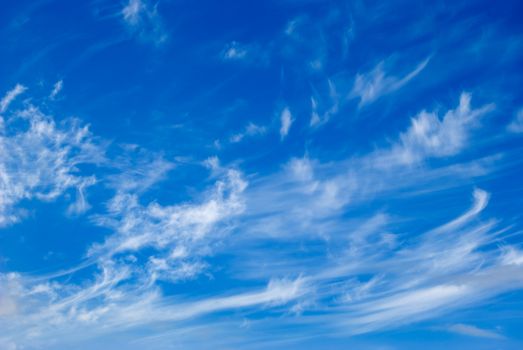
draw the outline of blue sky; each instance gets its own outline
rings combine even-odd
[[[412,2],[283,0],[277,1],[90,0],[3,1],[0,24],[0,349],[350,349],[523,349],[523,249],[522,245],[523,171],[523,7],[520,1],[452,1]]]

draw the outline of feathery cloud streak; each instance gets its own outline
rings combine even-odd
[[[372,71],[364,74],[359,74],[356,76],[352,90],[350,94],[351,97],[360,99],[359,106],[362,107],[373,102],[382,96],[389,94],[401,88],[423,71],[429,62],[429,57],[416,66],[413,70],[403,77],[388,76],[384,70],[384,62],[380,62]]]

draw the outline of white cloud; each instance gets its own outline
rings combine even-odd
[[[498,333],[494,331],[490,330],[482,329],[472,325],[462,324],[455,324],[448,327],[448,330],[451,332],[460,334],[468,336],[475,337],[493,339],[504,339],[505,337]]]
[[[168,39],[168,35],[164,27],[163,21],[158,12],[158,5],[150,6],[147,0],[129,0],[126,6],[122,9],[121,13],[124,20],[131,32],[141,40],[148,42],[152,42],[157,45],[164,43]]]
[[[355,79],[353,87],[349,97],[360,99],[359,106],[361,107],[371,103],[383,96],[393,92],[401,88],[420,73],[425,68],[429,61],[429,57],[417,65],[417,67],[405,76],[401,78],[387,75],[384,70],[384,63],[382,62],[377,65],[372,71],[364,74],[358,74]]]
[[[62,91],[63,87],[63,80],[59,80],[54,84],[53,89],[50,94],[49,97],[51,99],[55,99],[58,94]]]
[[[24,214],[23,210],[16,207],[17,203],[23,200],[37,199],[47,201],[53,200],[71,189],[77,189],[77,203],[70,208],[70,212],[78,213],[85,210],[88,206],[84,197],[84,189],[88,186],[94,184],[94,177],[80,175],[77,169],[77,165],[88,163],[95,164],[103,161],[103,148],[94,140],[87,126],[81,125],[77,120],[69,119],[58,125],[51,116],[47,116],[35,107],[30,106],[12,117],[0,134],[0,226],[5,226],[18,221]]]
[[[164,159],[161,155],[156,155],[137,147],[129,150],[117,160],[113,160],[111,164],[113,168],[119,170],[116,174],[107,176],[106,181],[109,186],[120,193],[131,193],[140,194],[147,191],[153,186],[167,177],[167,174],[176,167],[174,163]]]
[[[155,244],[158,253],[149,257],[147,265],[140,267],[132,256],[111,258],[111,253],[100,256],[95,260],[101,271],[94,281],[81,286],[54,284],[43,287],[34,284],[34,279],[18,278],[18,298],[23,305],[32,306],[15,311],[23,317],[13,318],[8,326],[0,319],[0,324],[7,333],[0,337],[0,342],[16,341],[22,345],[48,344],[59,335],[61,343],[68,340],[70,334],[76,342],[106,333],[164,322],[182,321],[225,310],[259,307],[279,307],[303,296],[309,291],[305,279],[270,279],[266,289],[186,301],[182,299],[172,300],[162,297],[157,291],[154,281],[158,279],[177,281],[192,277],[205,268],[205,264],[198,260],[198,245],[208,245],[210,237],[202,241],[203,235],[218,236],[218,222],[242,210],[239,195],[245,186],[238,173],[230,169],[223,180],[219,180],[203,204],[187,204],[169,207],[164,207],[154,204],[136,209],[136,214],[120,214],[125,207],[139,205],[129,204],[128,199],[113,201],[110,210],[113,214],[108,220],[121,216],[126,217],[117,224],[120,229],[113,235],[114,241],[127,246],[123,249],[138,250],[149,244]],[[129,244],[133,237],[144,246]],[[78,332],[89,324],[89,332]],[[143,217],[138,218],[138,211],[142,211]],[[101,245],[93,250],[105,249]],[[20,337],[28,331],[30,336]],[[160,256],[159,250],[166,252]]]
[[[4,97],[0,100],[0,112],[5,112],[12,101],[19,95],[28,89],[26,87],[20,84],[16,84],[16,85],[12,90],[8,91]]]
[[[0,336],[0,343],[17,343],[21,346],[32,345],[40,345],[46,348],[50,345],[63,344],[69,341],[78,342],[126,330],[140,329],[140,327],[170,322],[169,329],[175,330],[183,326],[180,322],[222,311],[247,309],[255,307],[279,307],[298,299],[308,292],[307,281],[301,278],[291,279],[271,279],[265,288],[259,288],[240,293],[214,296],[197,300],[165,300],[158,292],[146,285],[127,285],[126,289],[118,286],[127,276],[121,273],[116,275],[113,271],[104,271],[91,285],[84,288],[67,291],[59,286],[54,286],[62,295],[60,300],[54,300],[47,295],[42,295],[39,300],[28,294],[29,287],[23,287],[19,291],[20,297],[24,302],[32,304],[32,308],[23,309],[23,318],[14,318],[8,325],[0,319],[0,324],[5,332]],[[42,303],[47,297],[50,304]],[[103,299],[104,303],[93,303]],[[29,280],[23,282],[30,284]]]
[[[377,200],[393,206],[396,201],[411,197],[420,201],[441,186],[459,186],[474,177],[474,164],[447,164],[438,169],[418,164],[430,157],[446,157],[460,153],[470,141],[470,131],[477,125],[476,120],[493,109],[493,104],[472,108],[469,94],[462,94],[457,108],[448,110],[441,118],[435,113],[421,112],[391,146],[343,161],[323,163],[305,157],[291,160],[280,173],[252,181],[253,185],[247,191],[246,218],[257,218],[244,224],[242,236],[263,242],[276,240],[290,244],[296,241],[321,239],[328,243],[330,263],[307,257],[298,257],[288,254],[265,256],[263,252],[247,252],[241,258],[240,274],[246,278],[263,278],[275,273],[284,274],[307,271],[319,294],[309,295],[303,303],[313,309],[319,303],[319,309],[332,308],[338,316],[328,316],[333,323],[342,325],[338,331],[351,334],[370,332],[437,317],[445,313],[487,301],[493,296],[519,287],[523,271],[519,264],[520,254],[510,249],[496,247],[494,243],[506,230],[496,228],[496,220],[482,220],[481,216],[489,201],[489,193],[475,188],[471,207],[461,215],[432,229],[398,234],[391,232],[390,227],[395,222],[393,217],[381,211],[367,219],[354,220],[345,216]],[[365,276],[363,280],[355,280],[356,276]],[[404,167],[416,163],[420,166]],[[323,300],[336,300],[332,304]]]
[[[249,137],[262,135],[266,133],[266,127],[257,125],[251,122],[245,127],[245,128],[242,132],[232,135],[229,140],[232,143],[237,143],[243,140],[245,137]]]
[[[456,155],[464,149],[470,139],[470,131],[475,125],[475,120],[492,109],[491,104],[475,109],[471,108],[469,95],[463,94],[458,108],[448,110],[441,120],[434,112],[428,127],[417,127],[422,123],[419,117],[413,118],[408,128],[388,147],[383,147],[372,152],[332,163],[323,163],[307,158],[291,160],[282,172],[258,181],[258,186],[250,188],[248,197],[254,215],[266,215],[263,220],[253,223],[251,230],[260,234],[259,230],[278,236],[285,236],[295,231],[292,227],[300,227],[299,233],[311,230],[318,232],[329,231],[324,228],[314,228],[317,223],[325,224],[326,220],[333,219],[345,208],[363,203],[370,199],[401,191],[405,195],[410,192],[423,191],[424,187],[433,190],[448,188],[468,178],[485,174],[487,162],[479,161],[445,166],[440,168],[420,167],[425,159]],[[487,201],[482,191],[475,191],[475,195]],[[385,240],[392,237],[385,235],[379,238]],[[429,113],[421,112],[422,117]]]
[[[214,156],[207,158],[203,163],[203,165],[214,172],[216,172],[221,169],[220,161],[218,157]]]
[[[398,325],[405,322],[412,322],[420,317],[425,317],[432,311],[438,310],[446,306],[466,297],[468,291],[466,286],[454,285],[437,285],[432,287],[424,288],[397,294],[390,297],[386,297],[360,306],[359,307],[363,314],[348,321],[346,325],[351,327],[350,333],[355,334],[369,332],[381,328],[387,328],[394,324]]]
[[[265,290],[187,302],[167,303],[158,293],[157,280],[175,282],[195,277],[209,267],[203,258],[212,253],[213,246],[233,229],[232,220],[244,211],[243,193],[247,185],[239,171],[223,168],[216,157],[208,161],[215,184],[194,201],[173,205],[162,205],[153,200],[144,205],[140,195],[164,178],[174,165],[160,157],[132,146],[126,148],[112,160],[106,160],[103,149],[87,127],[72,119],[59,123],[32,105],[10,118],[0,133],[0,175],[0,214],[3,226],[18,220],[21,214],[16,207],[21,200],[30,199],[53,200],[71,190],[76,192],[76,199],[68,208],[68,214],[80,214],[90,208],[86,198],[86,189],[98,180],[92,176],[83,176],[76,168],[83,163],[102,164],[118,174],[107,176],[100,175],[99,179],[116,192],[107,205],[107,213],[91,216],[96,223],[114,231],[104,242],[90,248],[86,261],[66,271],[35,278],[0,274],[0,315],[9,319],[8,325],[0,319],[0,326],[5,332],[0,338],[0,344],[48,344],[49,338],[71,334],[79,338],[99,335],[107,330],[124,328],[151,322],[182,320],[222,310],[266,305],[271,307],[282,305],[305,294],[302,279],[290,280],[271,279]],[[84,280],[80,286],[69,282],[57,282],[56,278],[90,266],[99,268],[92,281]],[[263,131],[260,127],[249,123],[245,133],[252,135]],[[147,254],[146,261],[139,262],[141,251],[151,248],[155,251]],[[78,330],[88,324],[93,331],[79,336]]]
[[[289,132],[289,131],[294,120],[290,111],[288,107],[286,107],[281,111],[280,120],[281,125],[280,128],[280,136],[282,140],[286,137]]]
[[[503,248],[503,254],[501,259],[501,263],[505,265],[514,265],[518,266],[523,265],[523,251],[514,247],[510,246]]]
[[[510,132],[517,133],[523,133],[523,108],[517,112],[516,116],[512,122],[508,125],[508,129]]]
[[[270,59],[270,49],[262,47],[259,43],[243,43],[236,41],[232,41],[226,44],[225,44],[219,55],[220,59],[224,62],[240,62],[245,64],[254,65],[261,65],[263,66],[269,63]]]
[[[128,4],[123,8],[122,13],[122,14],[127,22],[132,25],[137,25],[140,20],[141,13],[146,10],[144,3],[143,4],[141,0],[129,0]]]
[[[291,159],[287,166],[290,173],[292,177],[301,181],[310,181],[314,180],[314,169],[311,160],[306,157],[302,158],[295,158]]]
[[[342,275],[359,274],[366,274],[372,271],[380,277],[380,284],[359,300],[344,300],[345,319],[339,320],[350,334],[356,334],[391,328],[423,320],[434,318],[450,311],[467,307],[482,302],[499,293],[520,288],[521,282],[517,282],[523,274],[522,268],[504,267],[502,262],[493,257],[502,253],[498,248],[484,250],[500,232],[493,231],[493,223],[477,223],[477,217],[484,204],[482,196],[476,196],[471,209],[457,219],[421,234],[414,244],[408,244],[396,251],[388,248],[383,251],[384,255],[379,255],[377,251],[384,248],[369,247],[351,258],[360,260],[351,267],[340,268],[336,271],[328,271],[326,278],[338,280]]]
[[[486,191],[479,189],[475,189],[473,192],[474,203],[470,210],[465,213],[457,218],[440,227],[432,232],[441,232],[450,231],[458,228],[485,209],[489,201],[490,196]]]
[[[400,225],[414,220],[409,211],[400,219],[378,207],[375,212],[359,211],[381,201],[392,207],[409,197],[419,201],[426,199],[420,191],[437,191],[440,186],[470,185],[470,179],[482,171],[480,162],[444,165],[439,168],[405,166],[432,157],[444,157],[457,154],[467,145],[469,131],[478,117],[492,109],[490,105],[475,109],[471,108],[469,95],[463,94],[457,108],[447,111],[441,119],[436,113],[421,112],[391,146],[370,153],[324,163],[306,156],[292,159],[276,174],[249,176],[250,188],[240,171],[223,166],[215,156],[202,163],[211,171],[208,180],[214,182],[185,202],[169,204],[154,198],[154,185],[166,177],[175,165],[160,156],[132,147],[106,163],[116,175],[98,177],[112,192],[105,211],[92,216],[93,222],[110,230],[104,241],[91,247],[84,262],[70,270],[44,276],[0,275],[0,344],[20,343],[45,348],[55,340],[76,342],[120,331],[161,324],[174,332],[180,330],[180,323],[220,311],[246,312],[268,310],[279,316],[277,322],[306,322],[325,332],[340,331],[346,334],[365,333],[434,318],[445,313],[487,301],[495,295],[522,287],[523,267],[520,250],[511,246],[499,247],[494,244],[506,232],[496,221],[482,218],[490,197],[485,190],[474,189],[472,205],[465,212],[430,229]],[[16,151],[0,155],[0,213],[16,215],[15,206],[20,200],[35,198],[51,200],[70,190],[78,193],[69,210],[72,214],[88,210],[85,190],[95,179],[78,173],[75,167],[86,162],[96,163],[105,155],[85,126],[71,120],[61,124],[33,107],[18,114],[0,133],[1,148]],[[226,274],[260,285],[269,281],[268,286],[200,298],[179,294],[164,296],[159,282],[178,283],[213,271],[206,258],[216,252],[235,257]],[[95,270],[93,277],[77,284],[64,277],[85,267]],[[280,115],[286,136],[292,123],[292,114],[286,107]],[[476,329],[461,325],[452,331],[487,336]],[[248,124],[244,133],[258,134],[260,127]],[[268,246],[289,246],[289,251],[267,250]],[[434,223],[432,217],[419,219],[424,223]],[[12,123],[27,122],[11,129]],[[375,165],[387,161],[387,167]]]
[[[154,280],[159,279],[185,278],[200,272],[205,266],[198,259],[206,253],[209,244],[219,237],[225,235],[230,229],[226,223],[245,209],[241,195],[247,184],[242,178],[240,173],[234,170],[224,170],[223,178],[217,181],[213,189],[208,192],[206,198],[202,203],[193,205],[187,204],[164,206],[154,202],[144,206],[139,203],[139,198],[135,192],[119,192],[108,202],[108,214],[96,216],[95,221],[100,225],[113,229],[116,233],[110,236],[104,243],[93,246],[89,252],[89,256],[110,258],[115,254],[136,252],[146,248],[153,248],[157,250],[157,254],[151,255],[148,266],[150,272],[149,276]],[[172,253],[178,250],[184,251],[183,255]]]
[[[282,274],[308,271],[308,277],[318,294],[306,295],[303,306],[312,310],[328,308],[337,314],[316,320],[320,324],[330,320],[339,332],[351,334],[371,332],[438,317],[445,313],[487,301],[494,295],[519,288],[523,271],[520,265],[521,255],[512,248],[500,248],[492,244],[505,231],[496,229],[494,220],[482,221],[480,215],[488,204],[489,194],[481,189],[474,190],[472,206],[461,215],[425,232],[411,232],[398,235],[389,231],[393,218],[382,212],[360,223],[336,216],[362,207],[354,204],[341,212],[322,203],[325,185],[331,181],[324,174],[341,173],[336,182],[344,203],[365,185],[351,187],[343,183],[352,181],[346,176],[359,170],[348,170],[340,163],[332,164],[332,168],[304,158],[292,160],[285,168],[280,178],[274,177],[266,183],[256,180],[247,196],[247,217],[256,217],[254,221],[247,223],[242,230],[244,236],[252,233],[252,239],[263,241],[263,236],[290,244],[296,240],[317,239],[318,234],[325,232],[325,242],[331,242],[328,261],[290,255],[272,255],[268,258],[247,252],[241,259],[243,266],[242,275],[259,278],[276,273]],[[408,188],[419,185],[417,178],[410,178],[406,187],[393,191],[385,186],[394,186],[403,175],[389,176],[384,173],[365,176],[366,170],[362,169],[360,181],[367,180],[374,185],[369,196],[359,200],[368,203],[384,194],[391,200],[398,192],[403,196],[407,194]],[[427,177],[425,170],[417,169],[421,173],[419,179]],[[356,276],[365,276],[363,281],[355,280]],[[336,300],[324,304],[318,300]],[[314,317],[308,317],[308,322],[314,322]]]
[[[314,97],[311,97],[311,110],[312,108],[311,116],[310,125],[313,126],[320,123],[321,119],[319,115],[317,110],[318,108],[318,103]]]
[[[242,45],[236,41],[233,41],[226,45],[221,54],[222,59],[225,60],[241,60],[247,57],[248,53],[249,53],[248,48],[247,46]]]
[[[329,79],[328,81],[327,79],[329,91],[328,96],[330,106],[320,113],[319,103],[317,99],[311,96],[311,113],[310,126],[317,126],[325,123],[329,121],[332,116],[336,115],[339,111],[340,107],[340,103],[337,91],[335,86],[333,82]]]
[[[173,312],[170,317],[180,320],[199,315],[230,309],[236,309],[268,304],[275,305],[279,305],[284,304],[303,295],[307,292],[306,280],[299,278],[294,280],[282,280],[274,279],[270,281],[266,289],[261,291],[223,297],[212,298],[191,304],[187,305],[175,306],[177,312]]]
[[[91,207],[86,198],[85,189],[90,186],[94,185],[96,182],[96,178],[94,176],[88,177],[77,185],[76,201],[74,203],[70,204],[66,212],[71,215],[79,215],[84,213],[90,209]]]
[[[476,125],[478,118],[493,110],[495,105],[491,104],[485,105],[475,109],[470,108],[471,95],[467,93],[461,93],[459,104],[456,109],[447,111],[444,116],[440,119],[436,113],[423,111],[411,120],[411,125],[406,132],[401,134],[399,142],[394,146],[390,152],[384,152],[382,155],[403,164],[412,164],[429,157],[443,157],[455,155],[459,152],[467,145],[470,129]]]

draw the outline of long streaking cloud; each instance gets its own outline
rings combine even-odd
[[[362,107],[371,103],[383,96],[391,93],[401,88],[423,71],[429,62],[430,58],[428,58],[421,62],[409,73],[402,77],[396,77],[385,72],[384,66],[384,62],[381,62],[369,72],[356,75],[350,96],[354,98],[359,98],[359,106]]]
[[[16,85],[12,90],[8,91],[5,95],[0,101],[0,112],[5,112],[12,101],[16,99],[16,97],[24,92],[27,88],[24,86],[20,84],[16,84]]]

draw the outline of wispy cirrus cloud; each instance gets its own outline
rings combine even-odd
[[[7,276],[13,285],[18,285],[17,296],[20,308],[17,313],[26,317],[15,317],[16,324],[5,325],[13,336],[0,335],[0,344],[11,344],[21,346],[46,346],[65,345],[79,341],[86,342],[92,339],[122,332],[140,331],[153,324],[160,326],[170,324],[170,331],[183,327],[183,323],[206,315],[223,311],[249,309],[260,307],[277,307],[288,303],[301,297],[309,291],[305,280],[272,279],[266,286],[250,292],[224,295],[218,295],[197,301],[176,301],[163,298],[158,291],[147,286],[135,289],[118,287],[118,283],[123,282],[126,276],[125,271],[104,271],[90,286],[67,293],[59,284],[30,284],[17,275]],[[38,308],[31,311],[21,307],[24,302],[38,302]],[[29,329],[33,332],[23,338],[14,339],[18,335],[28,334],[19,327]],[[92,305],[95,300],[107,300],[105,304]],[[59,296],[61,301],[53,300]],[[135,341],[142,337],[133,337]],[[60,341],[55,340],[60,335]],[[7,277],[0,275],[3,280]],[[106,326],[98,327],[102,323]]]
[[[53,88],[49,96],[50,99],[52,100],[56,98],[58,94],[62,91],[63,87],[63,80],[58,80],[53,86]]]
[[[329,94],[328,92],[329,108],[324,108],[324,112],[320,112],[319,102],[317,97],[311,96],[311,114],[310,125],[311,127],[318,126],[327,122],[335,115],[339,112],[341,102],[335,87],[334,83],[329,79],[327,81],[329,89],[328,88]]]
[[[300,232],[310,232],[311,238],[324,234],[327,242],[332,242],[330,257],[302,257],[287,255],[280,258],[285,264],[272,266],[258,256],[253,257],[258,265],[262,259],[264,268],[257,270],[283,273],[298,270],[307,276],[316,293],[310,295],[303,307],[312,311],[330,310],[338,315],[330,318],[333,324],[326,326],[344,334],[361,334],[395,327],[433,318],[486,301],[500,293],[520,288],[519,278],[523,273],[515,258],[507,258],[506,249],[491,245],[507,232],[505,228],[497,229],[495,220],[479,221],[479,216],[487,206],[489,195],[484,190],[474,190],[472,207],[461,215],[437,227],[414,235],[404,234],[400,235],[390,231],[390,219],[381,213],[352,229],[342,229],[355,224],[341,219],[331,219],[335,212],[319,212],[323,205],[313,210],[310,204],[320,202],[321,196],[315,196],[310,203],[304,200],[308,197],[297,196],[297,189],[286,185],[285,196],[268,201],[275,203],[282,198],[295,196],[281,206],[271,208],[276,217],[262,223],[255,233],[259,238],[265,231],[268,238],[290,243],[291,237],[287,235],[273,236],[274,230],[279,229],[294,237],[298,227]],[[308,181],[303,191],[313,190],[320,185],[319,181],[311,182],[314,178],[310,164],[299,162],[291,167],[301,181]],[[308,208],[312,210],[301,217],[299,208]],[[326,318],[318,317],[317,322],[325,326]],[[248,265],[250,275],[256,270],[255,266]],[[280,220],[292,216],[297,219],[286,222]],[[308,316],[307,322],[315,322],[315,316]],[[242,259],[244,263],[250,259],[248,254]],[[304,269],[298,266],[311,266]]]
[[[379,348],[381,339],[390,347],[401,331],[402,342],[413,328],[462,342],[485,342],[504,347],[517,332],[502,326],[505,305],[497,300],[518,301],[515,292],[523,290],[523,256],[518,208],[519,178],[518,135],[518,113],[508,126],[500,111],[513,111],[520,92],[500,89],[519,85],[516,63],[521,39],[504,40],[515,30],[510,16],[495,22],[513,9],[504,6],[482,13],[480,4],[435,3],[429,16],[420,16],[417,5],[398,12],[396,4],[304,2],[235,4],[222,13],[219,4],[176,2],[177,15],[161,12],[170,1],[128,0],[118,3],[96,0],[97,19],[117,17],[133,39],[159,45],[167,39],[167,20],[174,19],[184,48],[166,47],[160,52],[128,55],[133,43],[118,37],[119,29],[98,21],[94,35],[89,20],[69,25],[75,46],[89,47],[100,56],[97,60],[72,59],[82,63],[81,72],[70,71],[71,85],[83,84],[78,96],[72,88],[64,110],[92,96],[99,102],[78,114],[97,111],[88,117],[108,140],[97,136],[85,123],[50,111],[60,99],[61,81],[41,96],[32,95],[19,104],[16,92],[4,98],[0,121],[0,227],[4,223],[0,260],[0,349],[208,348],[277,349],[337,347]],[[27,225],[13,225],[52,200],[43,213],[58,207],[72,217],[64,220],[37,214]],[[42,78],[58,74],[44,71],[76,53],[73,46],[49,65],[42,61]],[[120,84],[137,86],[131,97],[109,98]],[[68,251],[68,257],[47,259],[47,246]],[[103,54],[108,42],[97,42],[100,32],[111,39],[111,55]],[[462,318],[464,309],[474,309],[474,326]],[[407,97],[366,108],[383,98],[402,95]],[[33,250],[54,228],[48,238],[63,238]],[[380,60],[397,52],[402,64],[394,66],[393,59]],[[97,73],[113,70],[118,82]],[[232,147],[211,147],[210,142],[217,139]],[[417,59],[432,50],[438,54],[421,62]],[[378,336],[351,336],[394,329]],[[437,105],[450,95],[454,99],[447,105]],[[450,337],[449,332],[480,339]],[[132,60],[120,68],[122,56]],[[465,87],[474,93],[455,93]],[[59,21],[45,21],[63,29]],[[155,125],[146,117],[151,111]]]
[[[421,62],[409,73],[402,77],[391,76],[386,73],[384,67],[384,62],[381,62],[377,65],[369,72],[363,74],[359,74],[355,77],[354,84],[350,93],[350,97],[355,98],[359,98],[359,106],[362,107],[371,103],[383,96],[391,93],[401,88],[423,71],[429,62],[430,58],[428,58]]]
[[[108,213],[94,217],[96,223],[117,230],[106,241],[91,248],[88,266],[95,265],[99,271],[89,283],[78,286],[59,282],[60,274],[44,278],[33,279],[16,274],[0,275],[0,283],[12,293],[8,296],[0,295],[3,314],[10,316],[15,323],[8,326],[10,335],[0,336],[0,344],[31,344],[52,345],[59,333],[62,338],[61,343],[74,340],[67,335],[74,334],[77,342],[79,329],[88,325],[94,326],[90,331],[81,335],[82,340],[103,335],[108,332],[135,329],[157,323],[178,322],[225,310],[259,307],[273,307],[283,305],[302,296],[307,293],[306,280],[271,279],[266,288],[256,291],[210,297],[195,301],[170,301],[161,295],[155,281],[181,281],[200,273],[205,266],[200,259],[211,251],[212,242],[221,238],[230,228],[225,224],[230,218],[243,212],[242,193],[246,185],[237,171],[225,169],[216,164],[212,170],[218,178],[214,187],[209,191],[201,204],[189,203],[173,206],[164,206],[154,203],[142,207],[136,195],[119,192],[108,204]],[[157,252],[144,260],[133,253],[152,248]],[[31,332],[26,343],[18,338],[27,332]],[[101,328],[97,327],[101,322],[106,325]],[[29,309],[23,305],[33,305]]]
[[[267,128],[263,126],[260,126],[251,122],[249,122],[243,131],[242,131],[231,136],[229,140],[232,143],[236,143],[240,142],[246,138],[247,137],[259,136],[264,134],[267,132]]]
[[[164,26],[163,21],[158,11],[158,3],[153,6],[148,3],[148,0],[130,0],[122,9],[121,14],[125,23],[133,35],[135,35],[141,40],[159,45],[168,40],[168,34]]]
[[[4,112],[6,111],[8,107],[15,98],[27,90],[28,89],[24,86],[20,84],[16,84],[16,85],[12,90],[8,91],[0,101],[0,112]]]
[[[154,154],[136,145],[124,145],[120,147],[121,154],[116,158],[111,160],[111,167],[115,173],[106,176],[105,181],[107,186],[119,193],[131,193],[142,194],[158,183],[166,178],[169,172],[173,170],[176,166],[174,162],[166,159],[160,154]]]
[[[491,339],[504,339],[505,337],[499,333],[495,331],[476,327],[476,326],[464,324],[455,324],[448,327],[448,331],[459,334],[474,337],[484,338]]]
[[[342,218],[345,213],[384,195],[390,201],[398,195],[404,196],[420,187],[436,189],[445,176],[456,180],[460,168],[432,169],[418,166],[429,158],[452,156],[464,150],[470,139],[469,134],[475,126],[474,120],[492,110],[492,104],[472,109],[469,94],[462,94],[458,108],[447,111],[441,119],[435,113],[431,116],[434,127],[418,127],[425,111],[413,119],[407,131],[399,135],[397,143],[364,156],[330,164],[322,164],[307,158],[291,160],[280,175],[257,181],[247,192],[247,214],[259,218],[244,229],[258,240],[275,240],[290,244],[299,232],[301,239],[324,239],[331,248],[331,258],[321,262],[324,257],[283,255],[275,265],[255,253],[251,258],[259,265],[262,259],[263,269],[249,265],[249,253],[241,260],[248,265],[240,271],[248,276],[261,278],[269,271],[283,274],[298,270],[309,277],[316,293],[299,307],[316,311],[329,309],[342,313],[334,318],[336,332],[347,334],[367,333],[429,319],[485,301],[497,294],[520,287],[515,282],[523,272],[514,263],[518,258],[503,258],[517,255],[491,246],[492,242],[499,240],[506,230],[497,228],[495,220],[477,221],[489,201],[489,194],[477,188],[473,193],[473,204],[465,213],[439,226],[421,233],[399,235],[390,230],[391,220],[389,215],[379,212],[368,220],[358,223]],[[402,154],[405,149],[420,153],[406,162]],[[473,166],[462,175],[473,177]],[[404,166],[417,163],[415,170]],[[443,136],[448,132],[455,132],[460,135]],[[314,322],[314,317],[305,317],[310,322]],[[325,322],[325,318],[318,317],[318,322]]]
[[[165,270],[173,270],[164,268],[168,263],[179,264],[185,256],[195,258],[195,250],[202,248],[203,252],[209,238],[207,235],[213,232],[216,237],[227,231],[228,227],[224,225],[221,229],[217,226],[227,219],[240,213],[243,209],[241,194],[246,185],[239,173],[233,170],[228,170],[224,175],[224,179],[217,182],[214,189],[210,190],[207,199],[199,205],[162,206],[153,202],[145,206],[141,205],[137,193],[120,191],[109,201],[106,215],[98,215],[95,220],[97,224],[111,228],[118,233],[109,237],[105,243],[93,246],[88,255],[109,257],[122,252],[134,252],[149,247],[154,247],[158,252],[158,256],[150,256],[155,260],[150,260],[152,269]]]
[[[344,211],[346,206],[400,190],[406,194],[409,189],[415,191],[423,187],[437,188],[444,183],[444,178],[467,178],[484,174],[488,168],[488,162],[479,161],[434,169],[423,166],[426,161],[436,158],[451,158],[466,149],[470,142],[471,134],[475,127],[477,119],[492,111],[493,106],[489,104],[475,108],[471,107],[471,96],[465,93],[460,96],[460,102],[456,108],[448,110],[441,116],[434,112],[421,112],[411,119],[407,127],[388,145],[358,157],[353,157],[330,164],[322,164],[308,157],[292,159],[282,171],[266,179],[261,179],[258,187],[251,187],[248,191],[255,215],[262,213],[266,216],[250,228],[255,231],[271,226],[271,235],[285,235],[289,227],[297,225],[302,227],[301,233],[313,230],[307,226],[319,222],[325,225],[327,221]],[[289,215],[278,215],[287,211]],[[320,228],[321,233],[328,229]]]
[[[475,109],[471,109],[471,95],[467,93],[462,93],[457,108],[447,111],[441,119],[435,112],[430,113],[425,111],[420,112],[416,117],[412,118],[411,125],[408,130],[400,135],[400,139],[389,152],[382,153],[383,157],[392,157],[398,160],[402,163],[411,164],[428,157],[440,157],[451,156],[462,150],[467,144],[470,131],[478,122],[478,118],[494,110],[494,104],[488,104]]]
[[[338,254],[322,263],[315,259],[306,264],[316,266],[309,270],[309,278],[316,291],[309,304],[311,310],[336,310],[337,316],[332,319],[332,327],[341,333],[358,334],[396,327],[414,322],[433,318],[449,312],[483,302],[499,293],[520,288],[519,279],[523,272],[518,265],[500,260],[505,254],[503,249],[488,247],[506,231],[496,230],[494,221],[476,221],[488,202],[488,194],[481,190],[476,190],[471,208],[458,217],[433,229],[420,233],[413,240],[387,231],[388,222],[383,215],[377,216],[357,229],[345,232],[346,240],[338,241],[333,235],[336,230],[330,229],[329,240],[347,244]],[[309,222],[311,231],[321,229],[324,224],[322,220],[315,223]],[[326,322],[324,318],[318,316],[318,323]],[[314,317],[307,317],[309,322],[314,322]],[[293,269],[293,264],[288,262],[289,269]],[[347,282],[339,284],[345,277]],[[296,227],[295,223],[286,228]],[[394,243],[401,240],[401,244]]]
[[[81,334],[84,340],[111,332],[142,329],[154,324],[169,324],[176,329],[179,322],[196,319],[224,311],[271,310],[290,322],[286,315],[291,315],[332,333],[354,334],[370,332],[428,319],[481,302],[518,286],[518,279],[521,274],[517,250],[499,249],[490,243],[501,238],[505,230],[496,228],[495,220],[482,221],[480,217],[489,200],[489,194],[478,188],[473,194],[473,205],[465,213],[434,228],[407,235],[394,232],[392,215],[383,210],[357,219],[344,217],[344,213],[375,198],[405,196],[427,186],[433,189],[450,176],[456,184],[462,171],[473,177],[478,164],[471,166],[414,169],[405,165],[420,164],[432,157],[449,157],[464,150],[470,138],[447,136],[446,128],[468,135],[474,126],[473,120],[489,112],[492,106],[472,108],[469,95],[464,94],[457,108],[448,110],[442,118],[433,113],[428,127],[421,127],[426,114],[417,115],[391,145],[358,157],[327,163],[305,157],[292,159],[276,174],[249,178],[249,186],[240,170],[222,166],[216,157],[205,162],[213,182],[194,200],[176,204],[165,204],[153,199],[144,199],[143,195],[175,169],[173,163],[132,146],[115,158],[105,162],[116,174],[98,177],[114,192],[107,201],[105,211],[91,215],[92,222],[110,230],[104,241],[91,245],[82,264],[76,269],[38,278],[14,273],[1,275],[0,283],[10,292],[0,296],[5,321],[0,321],[6,332],[0,339],[0,344],[39,344],[47,347],[56,339],[73,342],[72,334],[78,342],[79,330],[89,326],[89,331]],[[259,287],[231,292],[224,295],[190,298],[184,295],[165,296],[160,285],[181,283],[213,271],[206,258],[227,251],[235,252],[242,261],[237,273]],[[23,112],[33,125],[28,130],[32,147],[35,139],[79,140],[66,148],[84,147],[88,150],[96,144],[88,132],[68,134],[47,117],[33,109]],[[257,243],[269,239],[288,244],[290,237],[315,246],[320,238],[329,254],[319,251],[301,255],[280,255],[255,248]],[[53,198],[69,188],[77,189],[81,195],[71,210],[86,208],[81,178],[68,177],[70,186],[44,182],[41,186],[53,188]],[[61,278],[86,268],[94,270],[80,285]],[[402,154],[405,149],[422,149],[406,163]],[[93,153],[81,153],[71,157],[77,161],[96,158]],[[457,140],[450,146],[431,141],[432,137]],[[268,255],[275,266],[267,265],[256,254]],[[314,311],[318,316],[301,315],[306,311]],[[31,154],[29,147],[19,153]],[[248,274],[241,273],[241,267],[249,270]],[[237,244],[251,249],[238,249]]]
[[[81,164],[96,164],[102,162],[104,158],[104,148],[98,144],[91,134],[87,125],[82,125],[78,120],[70,119],[57,123],[52,116],[46,115],[36,107],[29,105],[18,111],[4,122],[4,126],[0,131],[0,167],[1,171],[0,182],[0,226],[5,226],[17,222],[25,212],[17,209],[17,204],[23,200],[39,199],[45,201],[53,200],[72,189],[77,190],[77,202],[70,207],[71,213],[79,213],[84,211],[88,208],[84,192],[85,188],[94,184],[97,179],[93,176],[85,176],[80,174],[76,167]]]

